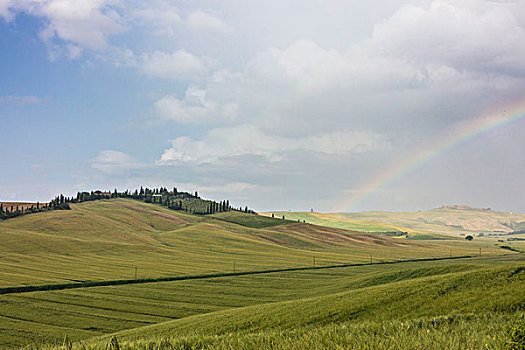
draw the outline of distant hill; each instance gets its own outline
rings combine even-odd
[[[330,227],[346,229],[392,236],[400,236],[406,233],[412,238],[439,238],[443,235],[451,236],[470,235],[478,235],[482,233],[486,235],[506,235],[525,231],[525,214],[517,214],[495,211],[488,208],[475,208],[465,205],[446,205],[441,207],[425,211],[411,212],[399,212],[377,211],[349,213],[284,212],[279,211],[260,213],[265,216],[285,217],[286,219]]]
[[[394,212],[378,211],[351,213],[335,213],[339,217],[355,220],[363,220],[393,225],[406,227],[410,229],[451,235],[468,234],[506,234],[525,229],[525,214],[517,214],[495,211],[488,208],[480,209],[462,205],[448,205],[430,210],[414,212]]]
[[[431,244],[423,245],[407,241],[401,241],[388,237],[379,237],[360,232],[299,223],[295,221],[264,217],[251,213],[232,211],[207,215],[195,215],[156,204],[123,198],[115,198],[71,204],[71,210],[47,211],[0,221],[0,231],[2,242],[0,246],[0,287],[29,284],[61,283],[75,281],[132,278],[135,265],[140,276],[154,277],[230,271],[234,260],[238,269],[255,269],[311,265],[314,251],[318,264],[332,264],[368,261],[370,252],[374,252],[374,259],[395,259],[411,257],[446,256],[449,248]],[[457,250],[456,254],[471,254],[474,250]]]
[[[289,220],[303,222],[322,226],[345,229],[371,233],[379,233],[410,232],[414,231],[408,228],[387,223],[382,223],[369,220],[352,219],[340,216],[339,214],[308,212],[278,212],[272,212],[260,213],[260,215],[271,217],[273,215],[278,218],[284,217]]]

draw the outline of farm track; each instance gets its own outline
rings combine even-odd
[[[249,271],[195,275],[154,278],[132,279],[120,280],[98,281],[88,281],[79,283],[56,284],[25,286],[0,288],[0,295],[11,294],[17,294],[41,291],[51,291],[73,289],[106,286],[114,286],[132,284],[178,281],[227,277],[264,274],[296,271],[317,270],[363,266],[384,265],[388,265],[413,262],[465,259],[477,257],[476,255],[466,255],[463,256],[414,259],[387,261],[383,262],[369,263],[342,264],[313,267],[302,267]]]

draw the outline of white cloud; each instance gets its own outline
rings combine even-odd
[[[202,184],[188,183],[182,182],[184,183],[178,183],[177,185],[179,189],[186,189],[188,192],[191,189],[197,189],[200,195],[205,197],[208,195],[230,195],[234,193],[238,193],[259,188],[260,186],[254,184],[243,182],[227,182],[221,185],[208,185]]]
[[[203,140],[193,140],[187,137],[180,137],[172,141],[172,147],[164,151],[161,157],[155,164],[160,165],[168,165],[186,162],[201,164],[216,161],[222,158],[250,155],[261,156],[272,162],[281,160],[286,153],[296,151],[318,152],[326,154],[339,155],[350,153],[359,153],[372,150],[380,146],[382,141],[378,135],[347,131],[341,131],[330,133],[319,133],[308,137],[298,138],[284,137],[269,135],[252,125],[240,125],[240,126],[212,129]]]
[[[237,105],[232,103],[227,103],[221,104],[209,99],[206,91],[195,87],[191,87],[186,90],[183,100],[172,96],[164,96],[155,102],[155,109],[158,116],[162,119],[175,121],[181,123],[199,124],[202,123],[220,123],[226,120],[235,120],[237,116]]]
[[[15,14],[9,9],[13,7],[14,0],[1,0],[0,3],[0,17],[2,17],[5,21],[10,22],[15,18]]]
[[[124,171],[128,171],[134,169],[140,169],[148,166],[142,163],[141,163],[136,159],[124,153],[119,151],[109,150],[102,150],[91,162],[91,167],[98,170],[108,174],[119,173]]]
[[[80,56],[80,48],[86,48],[92,50],[100,50],[107,47],[107,37],[112,34],[123,32],[125,28],[120,24],[120,16],[113,5],[116,1],[110,0],[21,0],[3,2],[0,6],[0,14],[8,21],[13,20],[16,12],[23,12],[46,19],[46,24],[40,33],[40,38],[50,46],[50,57],[54,58],[62,53],[61,41],[72,44],[65,48],[65,52],[71,59]]]
[[[169,79],[187,79],[194,80],[203,77],[207,72],[212,60],[206,59],[202,59],[182,49],[181,50],[177,50],[170,54],[159,51],[156,51],[150,54],[144,54],[142,57],[143,62],[142,69],[147,76]]]
[[[208,11],[200,9],[184,11],[169,1],[158,0],[153,2],[148,2],[146,6],[142,5],[131,10],[131,18],[139,24],[151,30],[154,35],[171,37],[176,35],[183,31],[187,31],[209,33],[227,33],[231,28],[224,22]]]
[[[180,15],[179,10],[177,7],[170,3],[162,1],[157,1],[153,3],[148,3],[145,7],[137,8],[132,10],[131,17],[139,24],[153,28],[153,34],[161,36],[173,36],[175,33],[177,25],[181,23],[182,19]]]
[[[503,69],[517,72],[525,73],[525,64],[523,60],[525,49],[522,44],[525,36],[525,31],[509,8],[501,5],[485,6],[477,6],[476,10],[452,2],[442,1],[434,1],[430,7],[426,9],[412,5],[406,5],[400,8],[392,17],[376,26],[370,43],[376,53],[397,56],[414,63],[446,65],[462,70],[499,71]]]
[[[216,17],[202,10],[198,10],[188,15],[185,21],[189,28],[196,31],[228,32],[229,28],[228,25]]]

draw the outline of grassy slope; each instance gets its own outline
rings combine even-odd
[[[248,227],[255,228],[263,228],[286,224],[291,222],[291,221],[268,217],[263,216],[255,214],[243,215],[238,215],[241,213],[234,211],[227,212],[222,212],[210,215],[209,217],[212,217],[216,219],[238,224]]]
[[[395,231],[412,232],[413,230],[404,227],[391,225],[386,223],[382,223],[364,220],[351,219],[345,218],[335,214],[328,214],[309,212],[268,212],[266,213],[261,213],[262,216],[270,216],[274,214],[276,218],[280,218],[284,215],[286,219],[293,221],[297,221],[309,223],[317,225],[351,230],[365,232],[388,232]]]
[[[203,337],[210,336],[246,337],[246,333],[259,332],[267,332],[272,329],[287,330],[313,326],[328,326],[334,323],[366,322],[409,321],[418,318],[438,317],[473,314],[486,320],[492,317],[500,318],[517,313],[523,314],[525,310],[525,295],[523,291],[525,284],[525,264],[454,272],[434,276],[409,279],[317,297],[284,302],[251,306],[239,309],[220,311],[208,314],[193,316],[178,320],[117,333],[120,340],[132,340],[142,338],[147,338],[193,336],[193,342],[198,343]],[[107,343],[107,337],[94,341],[103,346]],[[279,341],[279,333],[273,337]]]
[[[188,316],[213,313],[217,311],[260,304],[328,295],[341,292],[430,276],[445,275],[458,272],[481,270],[493,264],[498,265],[509,259],[516,264],[522,256],[514,255],[508,257],[473,259],[450,261],[409,263],[387,266],[367,266],[322,270],[278,273],[267,275],[221,278],[206,280],[185,281],[109,287],[98,287],[75,290],[30,293],[0,296],[0,348],[10,348],[33,342],[60,342],[66,335],[74,340],[167,321],[171,319],[183,319]]]
[[[479,247],[475,244],[466,245],[461,242],[411,242],[404,240],[370,236],[358,233],[294,223],[261,228],[252,228],[208,217],[187,215],[155,205],[130,200],[118,199],[113,200],[90,202],[74,205],[71,211],[57,211],[33,214],[0,222],[2,241],[0,248],[0,286],[7,286],[93,280],[125,279],[134,277],[134,267],[138,266],[138,277],[154,277],[231,271],[234,260],[237,270],[248,270],[311,265],[313,255],[318,265],[368,261],[371,253],[377,260],[448,256],[450,252],[449,247],[453,243],[452,255],[475,254]],[[233,213],[240,223],[258,218],[251,214]],[[487,253],[501,254],[507,251],[488,247],[483,250]]]
[[[355,322],[350,321],[319,326],[311,325],[287,329],[269,329],[252,332],[240,332],[211,336],[150,337],[140,339],[120,341],[115,336],[108,343],[117,342],[121,349],[145,350],[154,349],[215,349],[298,349],[336,349],[391,350],[456,349],[460,350],[471,349],[503,349],[508,344],[507,327],[525,323],[525,312],[520,312],[476,315],[473,314],[418,318],[410,320],[371,321]],[[91,344],[73,344],[72,349],[92,350],[107,349],[105,340]]]
[[[475,209],[436,208],[431,210],[416,212],[372,212],[350,213],[337,213],[338,216],[354,220],[365,220],[403,226],[416,230],[456,235],[463,233],[504,233],[509,232],[525,223],[525,214],[513,214],[489,210]]]
[[[478,243],[471,244],[461,241],[412,242],[403,239],[383,237],[338,229],[258,217],[251,214],[229,213],[220,218],[187,215],[158,206],[124,199],[73,204],[71,211],[56,211],[29,215],[0,222],[2,241],[0,248],[0,286],[130,278],[134,276],[134,266],[138,266],[138,277],[151,277],[231,271],[234,260],[238,271],[311,265],[315,255],[317,266],[355,262],[368,262],[372,253],[374,261],[473,254],[478,251]],[[361,281],[368,272],[356,276],[348,268],[341,276],[335,271],[324,274],[315,272],[293,273],[282,278],[278,276],[248,276],[227,280],[221,279],[201,281],[95,288],[80,290],[32,293],[0,297],[0,347],[13,347],[36,339],[54,341],[67,334],[76,339],[161,322],[166,320],[250,305],[324,295],[374,284]],[[501,254],[510,252],[484,245],[485,254]],[[391,267],[381,267],[381,273],[399,274]],[[404,276],[401,272],[401,277],[378,277],[382,284]],[[415,276],[421,273],[411,272]]]

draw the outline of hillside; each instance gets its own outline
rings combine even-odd
[[[337,213],[336,215],[340,217],[356,220],[366,220],[380,223],[406,227],[413,230],[455,235],[464,234],[476,234],[480,233],[497,235],[519,230],[525,228],[525,214],[517,214],[507,213],[486,209],[477,209],[466,206],[445,206],[436,209],[414,212],[371,212],[349,213]]]
[[[442,244],[413,242],[369,235],[361,233],[257,216],[240,212],[218,213],[216,219],[212,216],[191,215],[156,205],[128,199],[113,199],[71,204],[71,210],[36,213],[0,222],[2,241],[0,248],[0,287],[7,286],[133,278],[137,267],[139,277],[154,277],[231,271],[234,261],[238,270],[247,270],[311,265],[314,255],[318,265],[368,261],[372,253],[376,261],[394,259],[445,256],[450,254],[449,246]],[[474,245],[455,246],[453,255],[475,254],[478,248]],[[487,247],[485,251],[502,254],[501,250]]]
[[[370,328],[376,329],[375,337],[382,336],[388,338],[406,336],[396,348],[418,348],[408,341],[408,334],[417,339],[424,333],[445,328],[453,334],[433,334],[433,339],[421,339],[417,341],[429,341],[433,348],[451,341],[460,347],[476,348],[484,342],[494,345],[502,342],[503,328],[502,321],[509,322],[525,317],[525,295],[521,292],[525,284],[525,264],[512,266],[477,269],[466,271],[442,270],[441,274],[433,276],[416,275],[412,278],[380,283],[322,296],[278,303],[264,304],[188,317],[159,324],[116,333],[121,342],[133,348],[146,348],[141,346],[171,340],[176,344],[183,339],[186,347],[194,346],[207,348],[235,346],[256,341],[260,345],[273,343],[272,348],[298,348],[296,342],[307,342],[309,347],[318,347],[328,341],[340,346],[342,341],[353,342],[349,338],[335,339],[346,328],[369,331],[367,334],[353,334],[363,342],[360,347],[381,339],[375,339]],[[111,336],[88,342],[89,348],[104,348]],[[399,328],[401,321],[413,326],[420,336]],[[468,337],[473,331],[465,332],[469,328],[475,328],[480,339]],[[295,332],[308,337],[309,341],[291,336]],[[461,344],[456,337],[464,331],[463,338],[469,342]],[[326,338],[314,336],[320,330]]]
[[[278,218],[284,217],[289,220],[309,223],[317,225],[344,229],[357,231],[378,233],[400,231],[404,232],[413,230],[404,227],[396,226],[389,224],[371,221],[345,218],[337,214],[328,214],[312,212],[285,212],[278,211],[274,212],[269,212],[261,213],[262,216],[271,217],[272,214]]]
[[[500,212],[487,209],[478,209],[465,206],[444,206],[436,209],[414,212],[390,212],[382,211],[347,213],[284,212],[267,212],[261,214],[270,218],[272,214],[280,219],[284,215],[286,219],[330,227],[346,229],[392,236],[401,235],[406,232],[413,238],[420,236],[440,238],[444,235],[457,237],[468,235],[477,235],[481,232],[485,235],[508,235],[515,231],[525,230],[525,214],[516,214]]]
[[[71,210],[56,210],[25,215],[0,222],[0,287],[36,286],[93,281],[131,280],[131,284],[121,285],[115,284],[75,289],[22,292],[0,295],[0,348],[16,348],[27,344],[47,342],[57,345],[66,335],[74,341],[194,316],[270,303],[321,297],[405,280],[463,272],[519,262],[522,255],[494,246],[493,242],[467,242],[463,240],[410,240],[268,217],[237,211],[218,212],[210,215],[195,215],[156,204],[122,198],[71,203]],[[279,272],[262,275],[232,276],[139,284],[133,283],[133,279],[175,276],[199,277],[204,274],[218,274],[304,267],[312,268],[315,263],[316,270]],[[444,258],[477,254],[483,248],[483,256],[466,259],[410,262],[398,262],[408,259]],[[365,264],[360,266],[323,269],[330,266],[351,263]],[[325,299],[329,310],[333,299]]]

